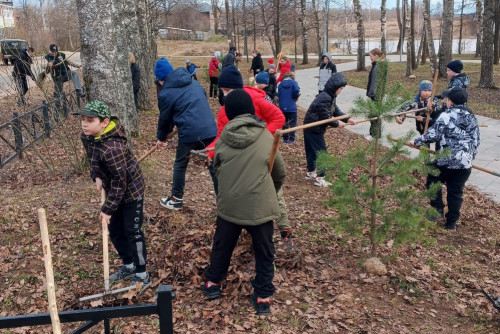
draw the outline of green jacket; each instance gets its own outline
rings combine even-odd
[[[265,127],[266,123],[249,114],[245,114],[236,117],[225,126],[215,147],[214,167],[218,181],[217,211],[220,217],[228,221],[239,225],[256,226],[278,218],[279,214],[279,209],[277,197],[277,192],[281,187],[286,175],[285,164],[279,152],[277,152],[272,173],[268,173],[268,161],[273,141],[273,137]]]

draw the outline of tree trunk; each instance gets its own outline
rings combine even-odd
[[[462,0],[461,5],[460,18],[459,35],[458,50],[458,54],[461,54],[462,46],[462,42],[463,24],[463,13],[465,5],[465,0]]]
[[[494,41],[494,64],[499,64],[500,51],[499,47],[500,31],[500,1],[496,0],[495,13],[495,20]]]
[[[218,28],[218,13],[217,0],[212,0],[212,10],[214,22],[214,28],[215,34],[217,34],[219,29]]]
[[[152,12],[151,4],[149,0],[137,0],[136,5],[137,20],[139,35],[138,49],[135,54],[141,73],[141,83],[138,98],[139,109],[144,110],[148,110],[152,108],[152,103],[149,93],[149,89],[153,84],[154,73],[153,73],[156,56],[156,27],[151,23],[156,21]]]
[[[109,106],[112,115],[117,116],[126,129],[128,135],[138,127],[138,121],[133,97],[132,80],[128,56],[129,36],[127,36],[127,29],[124,25],[125,19],[122,1],[116,0],[76,0],[77,11],[80,24],[81,58],[85,69],[84,78],[89,100],[101,100]]]
[[[411,0],[411,4],[410,23],[410,39],[411,37],[410,46],[410,51],[408,51],[411,55],[411,63],[412,69],[414,69],[418,68],[418,63],[417,58],[415,52],[415,0]]]
[[[239,52],[240,52],[239,43],[239,39],[238,28],[236,22],[236,12],[234,0],[232,0],[231,3],[231,9],[232,23],[232,27],[233,37],[234,41],[233,42]]]
[[[420,43],[419,50],[417,57],[417,60],[420,59],[420,64],[422,65],[426,64],[426,60],[428,55],[428,51],[426,34],[425,27],[425,22],[422,30],[422,34]]]
[[[308,64],[308,45],[307,47],[308,39],[306,21],[306,0],[300,0],[301,10],[300,20],[302,31],[302,51],[303,59],[302,64]]]
[[[386,28],[387,14],[386,1],[388,0],[382,0],[381,3],[381,19],[380,17],[381,25],[381,50],[383,54],[387,54],[386,39]]]
[[[453,29],[454,7],[454,0],[443,0],[443,22],[441,43],[439,51],[439,75],[442,77],[447,77],[446,72],[446,65],[451,61],[452,57],[452,49]]]
[[[429,53],[429,57],[431,66],[431,77],[434,77],[434,71],[438,69],[437,63],[437,59],[435,50],[433,37],[432,33],[432,29],[430,11],[430,0],[424,0],[424,26],[427,43],[427,48]]]
[[[246,17],[247,19],[246,4],[246,0],[243,0],[242,5],[243,17],[243,21],[244,39],[244,52],[247,56],[247,62],[248,60],[248,47],[247,28],[247,24]]]
[[[282,49],[281,39],[280,28],[280,16],[281,12],[280,7],[280,0],[274,0],[274,5],[276,13],[276,15],[274,23],[274,35],[276,51],[276,54],[280,53]]]
[[[396,6],[397,22],[399,29],[400,34],[399,35],[400,37],[398,43],[396,52],[397,50],[398,54],[401,50],[402,46],[402,36],[404,35],[403,32],[403,26],[401,21],[400,4],[400,0],[396,0]]]
[[[295,24],[293,25],[294,41],[294,45],[295,63],[299,62],[298,61],[297,56],[298,55],[297,44],[298,35],[297,30],[297,25]],[[297,0],[294,0],[293,15],[293,22],[297,22]]]
[[[256,41],[257,37],[256,38],[257,31],[256,33],[257,28],[256,21],[256,15],[255,8],[254,6],[252,11],[253,13],[253,49],[255,50],[257,49],[256,45]]]
[[[480,57],[481,55],[481,50],[482,46],[481,46],[483,27],[483,15],[482,11],[483,9],[482,0],[476,0],[476,7],[477,25],[476,46],[475,57]]]
[[[354,13],[357,23],[358,44],[357,55],[358,53],[357,68],[358,71],[362,71],[366,70],[365,63],[365,35],[363,22],[362,11],[360,0],[353,0],[354,9]]]
[[[496,88],[494,83],[493,76],[494,48],[493,46],[494,42],[495,4],[496,0],[484,0],[483,36],[481,55],[481,72],[478,87],[483,88]]]
[[[316,5],[316,0],[311,0],[312,2],[312,9],[314,13],[314,28],[316,40],[317,50],[318,57],[317,66],[319,66],[321,61],[322,51],[321,42],[320,27],[317,4]]]
[[[234,35],[231,26],[230,15],[230,11],[229,0],[225,0],[226,21],[226,30],[227,36],[229,43],[229,48],[235,46],[234,39]]]
[[[412,44],[411,25],[410,12],[409,7],[408,0],[403,0],[403,3],[405,10],[404,9],[405,15],[405,27],[407,46],[406,54],[407,56],[406,65],[407,63],[406,71],[406,75],[407,77],[411,75],[412,75],[412,54],[411,50]]]

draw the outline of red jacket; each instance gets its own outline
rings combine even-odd
[[[274,135],[275,131],[282,128],[285,122],[285,117],[279,108],[265,99],[266,93],[262,90],[249,86],[244,86],[244,91],[248,93],[251,96],[255,110],[255,115],[259,118],[267,123],[266,128],[270,133]],[[225,108],[223,105],[218,113],[217,122],[217,126],[218,130],[217,135],[213,142],[207,146],[207,148],[214,147],[216,142],[219,138],[225,126],[229,121],[226,115]],[[213,160],[216,151],[208,151],[207,154]]]
[[[277,83],[280,83],[283,79],[284,74],[291,71],[291,63],[292,62],[288,61],[286,63],[282,65],[280,63],[279,68],[281,69],[279,78],[277,79]]]
[[[209,75],[210,77],[214,77],[218,76],[218,74],[219,60],[215,57],[211,59],[209,63]]]

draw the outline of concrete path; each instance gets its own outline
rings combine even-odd
[[[480,133],[481,141],[478,154],[473,164],[500,172],[500,120],[493,119],[481,116],[477,116],[480,126]],[[318,93],[317,84],[318,68],[296,70],[296,79],[299,84],[301,91],[301,95],[297,104],[301,107],[307,109]],[[500,177],[494,176],[490,174],[474,169],[467,183],[475,186],[482,192],[488,195],[498,203],[500,203]],[[341,110],[347,113],[354,107],[353,101],[358,97],[364,97],[367,90],[349,86],[347,86],[337,100],[337,103]],[[384,123],[383,136],[390,134],[394,137],[398,138],[415,129],[414,119],[407,119],[401,126],[396,123]],[[367,135],[369,132],[369,121],[355,126],[351,126],[345,127],[349,130],[360,135]],[[356,61],[336,65],[339,72],[356,69]],[[399,55],[397,56],[388,56],[390,61],[399,61]],[[417,155],[419,151],[411,149],[413,155]],[[334,57],[332,58],[340,58],[345,59],[345,56]],[[368,56],[365,64],[370,64]],[[383,144],[388,147],[388,143],[384,140]],[[346,75],[348,82],[350,77]]]

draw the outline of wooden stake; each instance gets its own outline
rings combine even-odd
[[[61,327],[58,312],[55,293],[55,287],[53,269],[52,258],[46,216],[45,210],[41,207],[38,211],[39,222],[40,226],[45,267],[46,271],[47,291],[48,295],[49,311],[51,319],[53,331],[54,334],[61,334]]]
[[[269,173],[271,173],[273,168],[275,158],[277,153],[278,147],[279,142],[281,137],[282,132],[281,130],[277,130],[274,135],[274,138],[270,154],[268,161],[268,169]]]
[[[102,229],[103,254],[103,262],[104,280],[105,294],[109,293],[109,264],[108,241],[108,223],[101,219]],[[105,191],[103,187],[101,190],[101,205],[103,205],[105,201],[106,197]]]

